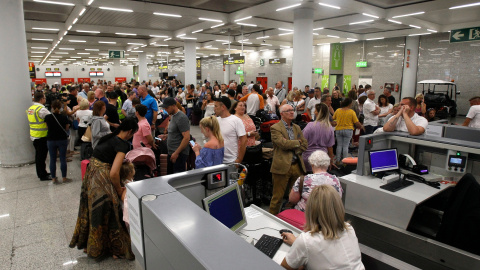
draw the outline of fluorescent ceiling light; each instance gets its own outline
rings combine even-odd
[[[99,49],[84,49],[87,51],[99,51]]]
[[[186,36],[186,34],[181,34],[179,35],[175,36],[178,37]]]
[[[86,10],[86,8],[83,8],[81,12],[80,11],[79,16],[82,16]]]
[[[415,36],[424,35],[428,35],[432,33],[428,32],[426,33],[412,34],[408,35],[411,36]]]
[[[269,36],[264,36],[260,37],[255,38],[257,39],[265,39],[271,37]]]
[[[362,13],[362,15],[370,17],[377,18],[377,19],[380,17],[366,13]]]
[[[43,54],[47,52],[45,52],[37,51],[33,51],[29,53],[34,53]]]
[[[115,11],[126,12],[133,12],[133,10],[129,9],[116,8],[108,7],[104,7],[103,6],[99,7],[100,9],[107,10]]]
[[[87,57],[91,59],[97,58],[99,57],[94,56],[92,57]]]
[[[263,46],[272,46],[272,44],[262,43],[262,44],[259,45]]]
[[[62,58],[64,56],[49,56],[52,58]]]
[[[319,3],[319,5],[332,8],[337,9],[341,9],[341,7],[327,4],[323,3]]]
[[[53,39],[49,39],[37,38],[32,38],[32,40],[43,41],[53,41]]]
[[[46,47],[30,47],[33,49],[49,49]]]
[[[293,30],[292,32],[283,33],[279,34],[279,36],[290,35],[288,34],[293,34]]]
[[[55,54],[68,54],[68,52],[55,52]]]
[[[81,52],[77,53],[77,54],[82,55],[90,55],[90,53],[79,53]]]
[[[98,43],[107,44],[116,44],[116,42],[106,41],[98,41]]]
[[[180,37],[180,39],[186,39],[191,40],[195,40],[198,38],[188,37]]]
[[[69,40],[69,42],[83,43],[87,42],[84,40]]]
[[[96,31],[82,30],[76,30],[76,32],[89,33],[93,33],[97,34],[101,32],[100,31]]]
[[[99,53],[99,55],[110,55],[107,53]]]
[[[327,37],[335,38],[339,38],[339,36],[331,35],[327,35]]]
[[[408,25],[413,28],[421,29],[421,27],[420,26],[412,25]]]
[[[253,43],[249,42],[243,41],[239,41],[239,43],[244,44],[249,44],[249,45]]]
[[[76,50],[73,48],[59,48],[59,50]]]
[[[313,35],[318,35],[316,36],[320,35],[317,33],[313,33]]]
[[[349,40],[353,41],[357,41],[359,39],[351,38],[346,38]]]
[[[365,40],[377,40],[384,39],[384,37],[379,37],[377,38],[370,38]]]
[[[151,37],[166,38],[168,38],[168,36],[160,35],[148,35]]]
[[[207,21],[218,22],[222,22],[224,21],[216,19],[206,18],[200,17],[199,20]]]
[[[234,22],[237,22],[245,20],[250,19],[253,17],[251,16],[247,16],[249,17],[245,17],[240,19],[234,20]]]
[[[163,13],[157,12],[152,13],[155,15],[162,16],[173,17],[180,18],[183,16],[176,14]]]
[[[361,21],[349,23],[349,25],[351,25],[360,24],[373,22],[375,20],[364,20],[366,21]]]
[[[117,35],[126,35],[131,36],[135,36],[138,34],[132,33],[114,33]]]
[[[449,9],[456,9],[468,7],[476,6],[480,5],[480,2],[475,3],[467,4],[463,5],[450,7]]]
[[[164,39],[164,41],[168,41],[172,39],[173,38],[168,38]]]
[[[428,29],[426,30],[434,33],[438,33],[437,32],[436,30]]]
[[[394,20],[388,19],[388,21],[394,23],[398,24],[402,24],[402,22]]]
[[[296,4],[280,8],[276,9],[276,11],[281,11],[287,9],[293,8],[301,5],[301,3],[297,3],[299,4]]]
[[[226,24],[224,23],[220,23],[222,24],[215,25],[211,27],[212,29],[215,28],[220,27]]]
[[[197,33],[203,31],[203,29],[198,29],[200,30],[192,31],[192,33]]]
[[[59,29],[53,28],[46,28],[32,27],[32,30],[38,30],[53,31],[59,31]]]
[[[314,31],[321,30],[325,28],[323,27],[319,27],[321,28],[316,28],[312,30]]]
[[[76,17],[72,23],[72,26],[74,24],[78,21],[78,17],[77,19]]]
[[[229,43],[229,41],[227,40],[216,40],[214,41],[220,42],[224,42]]]
[[[166,47],[169,45],[165,44],[156,44],[153,46],[159,46]]]
[[[142,43],[128,43],[126,44],[133,45],[145,45]]]
[[[212,49],[217,50],[219,48],[215,47],[209,47],[206,49]]]
[[[73,25],[70,25],[67,30],[69,30],[67,31],[71,30],[72,26]]]
[[[77,59],[65,59],[71,61],[75,61]]]
[[[289,29],[282,28],[278,28],[278,30],[285,31],[289,31],[293,32],[293,30]]]
[[[65,31],[63,35],[67,35],[68,31]],[[63,40],[63,37],[62,38]]]
[[[73,56],[70,58],[77,58],[77,59],[82,57],[77,56]]]
[[[145,51],[133,51],[133,50],[130,52],[139,53],[143,53]]]
[[[257,27],[257,25],[253,24],[243,23],[237,22],[237,25],[240,25],[253,27]]]
[[[31,56],[29,57],[36,58],[43,58],[43,56]]]
[[[74,6],[74,4],[73,3],[59,2],[55,1],[39,0],[34,0],[34,2],[44,3],[51,4],[63,5],[70,6]]]
[[[339,43],[351,43],[356,41],[342,41]]]
[[[399,18],[404,17],[418,15],[426,13],[423,11],[420,12],[412,13],[400,15],[394,16],[391,18]]]

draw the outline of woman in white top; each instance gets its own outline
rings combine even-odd
[[[297,239],[292,233],[281,233],[285,243],[292,245],[281,265],[287,269],[298,269],[305,266],[310,270],[323,269],[338,269],[361,270],[365,268],[361,261],[361,255],[357,239],[353,227],[344,221],[345,211],[340,196],[337,190],[330,185],[321,185],[315,187],[312,191],[308,200],[305,214],[306,220],[304,232],[300,234]]]
[[[206,111],[205,112],[204,117],[209,117],[213,115],[215,115],[214,108],[215,105],[214,100],[215,102],[214,95],[210,92],[206,94],[206,98],[203,100],[201,109]]]
[[[282,101],[281,106],[285,104],[291,105],[295,111],[294,114],[294,119],[298,117],[296,116],[301,114],[297,114],[297,112],[303,112],[305,107],[305,102],[302,98],[301,100],[301,95],[300,91],[296,90],[293,90],[289,92],[286,98]]]
[[[380,108],[380,112],[378,116],[379,121],[378,125],[381,126],[383,126],[386,122],[386,116],[391,113],[393,108],[393,104],[390,104],[387,97],[383,94],[378,97],[378,105]]]
[[[84,134],[86,130],[91,119],[92,113],[92,112],[89,108],[89,104],[88,100],[84,99],[82,99],[79,103],[79,110],[76,111],[75,116],[79,124],[78,125],[78,140],[82,139],[81,138]]]

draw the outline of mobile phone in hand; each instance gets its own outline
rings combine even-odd
[[[189,142],[192,147],[196,146],[195,145],[195,142],[192,140],[189,141]]]

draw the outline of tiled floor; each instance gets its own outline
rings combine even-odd
[[[56,185],[49,185],[49,181],[40,181],[36,176],[34,164],[18,168],[0,168],[0,270],[36,269],[140,269],[134,261],[107,259],[99,263],[89,258],[80,250],[68,248],[72,236],[78,212],[81,183],[81,175],[79,155],[75,155],[72,162],[68,162],[68,177],[72,179],[71,183]],[[191,129],[193,135],[202,146],[203,144],[200,129],[196,126]],[[60,174],[59,162],[57,162],[57,174]]]

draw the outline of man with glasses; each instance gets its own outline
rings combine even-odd
[[[273,184],[273,193],[270,204],[269,212],[275,215],[280,211],[284,194],[286,190],[290,190],[297,179],[306,172],[305,166],[303,162],[302,153],[307,149],[308,143],[304,137],[300,127],[292,122],[294,119],[294,110],[292,106],[285,104],[280,107],[281,121],[271,126],[271,136],[274,149],[272,164],[271,169]]]
[[[321,103],[321,92],[320,87],[315,87],[314,90],[314,97],[310,99],[307,105],[308,112],[310,113],[310,117],[312,120],[313,121],[315,117],[315,113],[314,115],[315,109],[315,105]]]
[[[417,104],[416,99],[410,97],[406,97],[401,100],[400,105],[400,109],[396,115],[390,118],[383,128],[384,132],[388,132],[399,131],[407,132],[411,135],[420,135],[424,133],[428,124],[428,120],[414,112]]]
[[[374,90],[371,90],[367,91],[367,99],[363,105],[364,123],[365,129],[365,133],[367,134],[371,134],[377,129],[378,125],[378,115],[380,114],[380,110],[379,106],[376,105],[374,100],[375,98],[375,92]]]

